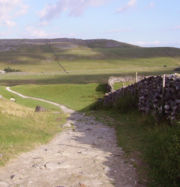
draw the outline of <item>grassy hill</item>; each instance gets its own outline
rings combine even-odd
[[[0,75],[1,83],[5,78],[6,80],[13,79],[47,79],[49,80],[56,79],[61,82],[68,83],[72,81],[80,76],[80,83],[82,79],[86,82],[104,82],[108,76],[113,75],[131,74],[138,72],[142,74],[171,73],[175,69],[180,67],[180,49],[167,47],[151,48],[145,48],[132,45],[112,40],[105,40],[101,39],[97,40],[91,40],[69,39],[63,38],[65,39],[48,39],[26,40],[0,40],[0,69],[4,69],[9,67],[12,69],[27,73],[20,73],[4,75]],[[58,81],[51,81],[56,83]]]
[[[110,40],[88,40],[66,39],[56,39],[52,40],[0,40],[0,69],[9,68],[22,71],[18,72],[4,74],[0,74],[0,94],[7,99],[14,97],[21,106],[5,99],[1,99],[0,106],[1,111],[0,126],[1,130],[0,137],[0,149],[3,156],[0,160],[0,166],[15,154],[29,149],[40,143],[44,143],[51,139],[55,133],[61,130],[57,115],[61,115],[62,120],[60,124],[64,122],[64,116],[55,112],[58,108],[30,100],[26,100],[7,92],[2,85],[18,85],[12,88],[26,95],[44,98],[63,104],[73,109],[91,113],[106,123],[115,127],[117,134],[117,141],[131,158],[144,159],[145,163],[134,165],[138,169],[143,165],[149,165],[147,169],[154,181],[163,185],[153,185],[156,186],[169,186],[177,181],[179,185],[179,175],[176,168],[179,162],[179,144],[180,130],[179,126],[169,126],[165,123],[156,122],[150,117],[135,111],[131,113],[121,113],[117,110],[98,110],[94,112],[88,110],[99,97],[104,97],[105,85],[100,83],[107,83],[108,76],[117,75],[126,75],[138,73],[141,74],[147,74],[172,73],[176,69],[180,67],[180,49],[176,48],[144,48]],[[48,108],[48,112],[37,114],[33,112],[36,105],[40,105]],[[94,83],[92,84],[82,84],[84,83]],[[114,85],[118,87],[123,85]]]
[[[138,46],[127,44],[128,43],[119,42],[114,40],[98,39],[91,40],[73,39],[64,38],[60,38],[58,39],[1,39],[0,42],[0,49],[5,51],[9,49],[9,50],[13,48],[13,47],[15,48],[19,46],[29,45],[44,45],[51,44],[55,45],[60,48],[70,48],[79,46],[84,47],[97,48],[95,47],[106,48],[123,47],[121,48],[130,47],[136,47]]]

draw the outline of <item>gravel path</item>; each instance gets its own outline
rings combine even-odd
[[[117,146],[114,129],[106,126],[97,121],[93,118],[76,112],[56,103],[38,98],[28,97],[13,91],[7,87],[7,90],[24,98],[29,98],[53,104],[60,107],[64,112],[70,114],[67,122],[64,126],[65,130],[54,138],[50,143],[41,146],[30,152],[24,153],[12,160],[4,167],[0,169],[0,187],[114,187],[132,187],[139,186],[136,181],[137,181],[136,171],[124,156],[124,154],[121,148]],[[73,126],[75,128],[69,128]]]

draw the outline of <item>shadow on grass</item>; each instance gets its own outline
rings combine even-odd
[[[179,48],[163,47],[134,47],[130,48],[103,48],[95,49],[100,53],[106,58],[144,58],[161,57],[179,57],[180,55],[180,50]]]
[[[133,73],[129,73],[125,74],[121,73],[107,74],[94,74],[86,75],[88,74],[80,75],[70,75],[72,74],[64,75],[60,75],[54,78],[48,77],[50,78],[45,78],[29,79],[21,79],[21,80],[14,78],[13,80],[11,79],[0,79],[0,84],[4,86],[11,86],[27,84],[37,84],[41,85],[46,84],[78,84],[97,83],[107,83],[109,77],[112,76],[135,76],[135,72]],[[163,70],[165,71],[151,72],[139,72],[139,75],[143,75],[145,76],[150,75],[169,74],[174,73],[173,71],[169,70]],[[22,73],[22,78],[24,75],[24,73]]]
[[[157,121],[153,116],[143,114],[139,112],[134,109],[130,111],[122,111],[112,107],[108,108],[103,108],[99,103],[94,103],[82,110],[96,117],[100,121],[113,127],[116,131],[117,139],[118,143],[125,151],[134,161],[134,165],[137,169],[137,171],[140,182],[141,183],[137,185],[153,186],[152,187],[158,186],[167,187],[171,186],[174,187],[180,186],[179,172],[180,170],[180,127],[177,120],[171,127],[166,120]]]

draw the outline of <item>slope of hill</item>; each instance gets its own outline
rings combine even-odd
[[[46,75],[49,73],[53,74],[66,74],[68,71],[68,75],[98,75],[98,77],[103,74],[107,77],[113,74],[130,74],[136,72],[149,74],[156,73],[171,73],[175,69],[180,68],[180,49],[178,48],[163,47],[153,48],[146,48],[135,46],[112,40],[91,40],[69,39],[64,38],[60,39],[39,39],[29,40],[31,39],[23,40],[0,40],[0,69],[4,69],[9,67],[16,70],[20,70],[22,72],[27,72]],[[6,75],[2,78],[11,78],[10,75]],[[98,80],[93,76],[92,81]],[[23,74],[19,75],[23,77]]]
[[[114,48],[118,47],[123,48],[137,47],[138,46],[128,44],[126,43],[120,42],[113,40],[99,39],[91,40],[73,39],[63,38],[59,38],[61,39],[4,39],[0,40],[0,49],[1,51],[5,51],[9,50],[14,49],[21,46],[28,46],[37,45],[41,46],[45,45],[49,45],[49,44],[57,46],[59,48],[65,48],[80,47],[84,47],[97,48],[95,47],[104,48]]]

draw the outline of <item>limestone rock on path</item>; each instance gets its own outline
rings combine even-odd
[[[0,187],[134,187],[138,186],[137,181],[136,171],[130,163],[125,159],[124,154],[121,148],[117,146],[114,129],[106,126],[97,121],[92,117],[85,116],[82,114],[71,111],[69,119],[69,123],[74,125],[74,128],[65,128],[65,130],[57,135],[50,143],[41,146],[32,151],[23,154],[12,160],[4,167],[0,169]]]

